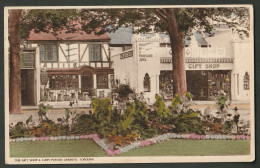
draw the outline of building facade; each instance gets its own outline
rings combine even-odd
[[[250,42],[246,35],[234,32],[225,25],[215,25],[212,34],[194,32],[191,37],[185,37],[185,46],[184,51],[186,75],[187,86],[187,90],[193,94],[193,99],[203,101],[213,101],[220,92],[225,92],[231,100],[245,100],[249,101],[250,71],[250,61],[249,56],[251,56],[250,49]],[[143,93],[148,102],[153,103],[155,99],[155,94],[160,94],[165,99],[173,99],[172,63],[171,52],[169,37],[165,34],[130,34],[131,40],[132,48],[124,51],[121,45],[116,44],[112,45],[111,52],[111,57],[115,74],[115,79],[117,79],[122,83],[128,84],[138,93]],[[121,52],[119,52],[121,47]]]
[[[32,31],[27,41],[22,48],[21,59],[22,105],[37,105],[45,96],[52,105],[63,105],[77,98],[82,105],[87,104],[90,102],[91,97],[101,97],[109,95],[111,85],[110,82],[110,78],[113,78],[114,71],[111,67],[109,48],[109,44],[111,39],[107,33],[99,36],[94,34],[86,34],[85,32],[67,33],[64,31],[58,32],[56,37],[50,33],[35,33]]]

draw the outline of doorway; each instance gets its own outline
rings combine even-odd
[[[35,87],[34,76],[34,70],[32,69],[21,69],[21,104],[24,106],[32,106],[36,105],[36,101],[35,90],[34,85]]]
[[[193,99],[196,100],[207,100],[208,98],[208,75],[207,71],[186,71],[187,88],[188,92],[189,92],[193,95]]]
[[[83,72],[81,80],[81,86],[82,84],[81,88],[82,90],[80,91],[84,92],[88,92],[90,97],[92,95],[93,83],[93,76],[91,72],[87,71],[86,71],[84,72]]]

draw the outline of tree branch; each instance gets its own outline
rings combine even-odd
[[[168,21],[166,17],[166,15],[165,15],[158,9],[159,10],[155,10],[156,15],[163,21],[167,22]]]

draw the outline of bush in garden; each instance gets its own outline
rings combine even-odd
[[[146,138],[153,137],[156,133],[157,131],[150,127],[149,122],[149,118],[148,120],[149,115],[149,111],[144,103],[136,99],[135,98],[134,103],[127,102],[126,109],[124,114],[122,115],[121,126],[122,129],[121,134],[125,136],[125,135],[129,134],[138,133],[142,138]]]
[[[180,111],[184,111],[185,112],[189,110],[191,105],[193,104],[192,99],[193,95],[191,93],[187,92],[186,92],[182,98],[179,94],[177,94],[175,95],[171,103],[172,105],[173,111],[176,113],[180,113]]]
[[[92,101],[93,110],[93,114],[97,120],[101,120],[99,121],[105,120],[109,122],[110,122],[111,117],[112,113],[112,106],[110,102],[111,102],[109,98],[99,99],[97,98],[93,98]]]
[[[72,131],[76,134],[88,134],[95,133],[96,123],[97,122],[93,116],[94,115],[83,114],[81,114],[76,117],[76,121],[73,127]]]
[[[167,118],[167,119],[166,123],[174,125],[173,131],[179,133],[190,133],[205,134],[206,130],[206,129],[203,122],[199,116],[200,116],[200,111],[195,111],[192,109],[190,109],[190,107],[192,99],[192,95],[189,92],[185,93],[183,99],[180,95],[176,94],[172,101],[172,105],[173,111],[177,113]]]
[[[32,119],[32,115],[30,115],[28,119],[27,119],[25,123],[21,122],[17,122],[17,123],[14,127],[11,125],[10,124],[9,134],[11,138],[27,137],[31,137],[32,136],[30,131],[33,126]]]
[[[198,116],[200,113],[199,111],[195,112],[195,111],[191,109],[186,112],[181,111],[179,115],[174,115],[174,116],[171,120],[171,121],[175,127],[173,130],[174,132],[181,133],[189,133],[204,134],[206,133],[206,129],[203,122],[201,120]]]
[[[125,135],[127,136],[115,135],[108,135],[108,137],[109,141],[114,143],[115,145],[122,146],[125,144],[129,144],[133,142],[139,138],[139,134],[137,133],[133,133],[129,134]]]
[[[94,131],[100,135],[102,137],[104,137],[111,134],[118,134],[119,120],[120,117],[117,117],[117,115],[119,115],[117,110],[116,109],[112,110],[111,100],[109,98],[105,98],[103,99],[92,99],[93,110],[93,114],[95,126]]]
[[[47,97],[44,97],[42,101],[38,106],[38,112],[39,120],[40,122],[47,121],[49,120],[47,116],[47,112],[53,108],[51,105],[47,104],[46,105],[47,99]]]
[[[31,135],[36,136],[34,137],[51,136],[55,136],[68,135],[69,133],[69,129],[68,125],[58,124],[50,120],[39,123],[41,124],[36,127],[32,128],[30,131]]]
[[[234,124],[236,123],[232,120],[228,121],[225,121],[225,123],[223,127],[224,131],[224,133],[229,134],[230,134]]]
[[[154,109],[156,113],[157,117],[161,118],[159,119],[164,119],[168,117],[170,115],[170,111],[169,110],[166,106],[161,96],[160,95],[156,94],[155,99],[156,97],[156,101],[153,106],[154,106]]]
[[[32,135],[30,133],[30,129],[27,127],[25,126],[27,125],[22,122],[17,122],[17,123],[14,127],[10,127],[9,134],[10,137],[13,138],[27,137],[31,137]]]
[[[229,105],[230,105],[228,101],[229,99],[228,95],[224,95],[222,92],[217,98],[217,104],[220,111],[220,112],[224,112],[223,111],[226,107],[227,109]]]
[[[126,99],[129,94],[134,92],[133,91],[129,86],[130,85],[121,84],[117,90],[118,94],[119,94],[119,98],[124,99]]]

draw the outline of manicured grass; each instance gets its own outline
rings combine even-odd
[[[236,140],[187,140],[177,139],[173,139],[168,141],[159,143],[148,147],[141,148],[124,153],[120,154],[120,156],[208,156],[229,155],[245,155],[250,154],[250,141]]]
[[[196,156],[205,155],[211,156],[214,155],[245,155],[250,154],[250,141],[236,140],[191,140],[174,139],[146,147],[141,148],[126,152],[117,156],[191,156],[198,155]],[[100,147],[91,140],[71,140],[69,141],[46,141],[24,142],[14,142],[10,143],[10,156],[13,157],[101,157],[108,156]]]
[[[67,140],[63,141],[46,141],[24,142],[14,142],[10,143],[10,157],[97,157],[101,157],[108,156],[105,151],[100,148],[93,140]]]

